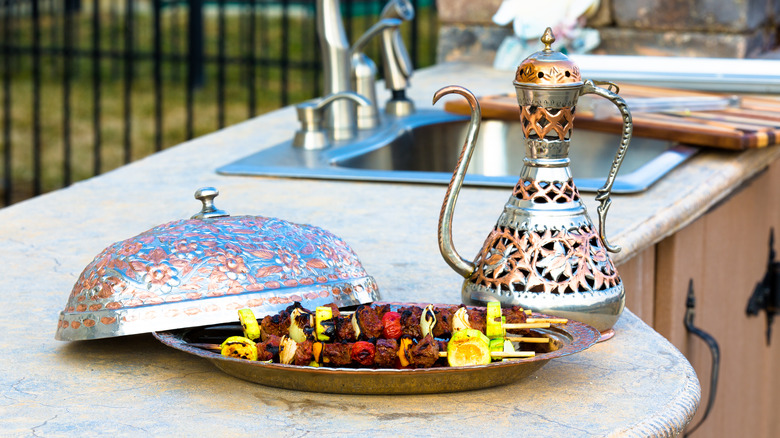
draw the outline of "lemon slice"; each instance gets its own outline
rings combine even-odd
[[[473,329],[466,329],[457,331],[453,334],[447,346],[447,359],[450,366],[459,366],[482,365],[487,364],[491,362],[491,357],[489,345],[489,340],[481,331]]]

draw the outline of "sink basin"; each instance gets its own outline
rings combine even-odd
[[[311,151],[292,147],[291,142],[286,142],[261,151],[218,169],[220,174],[373,181],[448,184],[465,140],[468,118],[440,111],[422,110],[411,116],[386,120],[382,129],[360,134],[356,139],[337,143],[325,150]],[[513,187],[517,181],[524,157],[524,146],[520,122],[493,120],[483,120],[474,154],[464,184],[482,186]],[[676,166],[694,154],[698,149],[660,140],[634,137],[629,148],[613,188],[613,193],[634,193],[643,191]],[[619,143],[619,135],[574,129],[570,151],[571,167],[575,182],[580,191],[595,191],[604,184]]]

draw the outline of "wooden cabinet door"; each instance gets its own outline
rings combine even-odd
[[[709,395],[711,360],[710,350],[702,340],[687,333],[684,323],[689,280],[693,280],[696,301],[694,325],[711,334],[719,343],[721,355],[720,374],[714,406],[707,420],[692,436],[697,437],[780,437],[780,328],[774,327],[774,340],[769,347],[766,340],[766,318],[763,312],[757,317],[747,317],[746,306],[755,286],[763,277],[767,269],[770,227],[775,229],[777,251],[780,255],[780,164],[775,163],[715,208],[681,231],[659,243],[656,248],[655,301],[653,327],[684,353],[695,369],[702,385],[702,401],[692,424],[696,424],[704,413]]]
[[[655,287],[655,277],[656,247],[652,246],[636,255],[629,260],[617,267],[619,273],[624,285],[626,296],[626,307],[644,322],[652,327],[654,326],[654,311],[655,299],[654,295]]]

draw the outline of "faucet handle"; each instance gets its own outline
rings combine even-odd
[[[322,121],[325,109],[332,103],[341,99],[348,99],[353,101],[362,106],[370,106],[371,102],[363,96],[353,92],[347,91],[329,95],[323,98],[310,100],[302,103],[296,106],[296,110],[301,127],[295,134],[293,141],[293,146],[308,149],[324,149],[328,144],[327,137],[322,125]]]
[[[298,107],[302,106],[306,107],[308,102],[312,102],[315,114],[317,111],[321,114],[328,105],[337,100],[342,99],[349,99],[360,105],[368,105],[369,103],[365,97],[353,92],[347,91],[332,94],[319,99],[314,99],[311,101],[305,102]],[[304,111],[308,111],[305,108]]]

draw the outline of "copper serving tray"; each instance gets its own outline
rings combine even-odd
[[[417,394],[454,392],[480,389],[507,384],[525,378],[539,369],[552,359],[580,352],[595,344],[601,335],[594,327],[571,320],[565,325],[554,325],[548,329],[533,329],[534,334],[549,337],[556,350],[545,353],[538,353],[535,357],[475,366],[455,367],[438,367],[423,369],[383,369],[310,367],[251,361],[223,356],[218,353],[191,346],[185,340],[188,329],[153,333],[156,338],[164,344],[179,350],[210,360],[218,368],[229,375],[267,386],[303,391],[350,394]],[[533,317],[546,317],[535,313]]]

